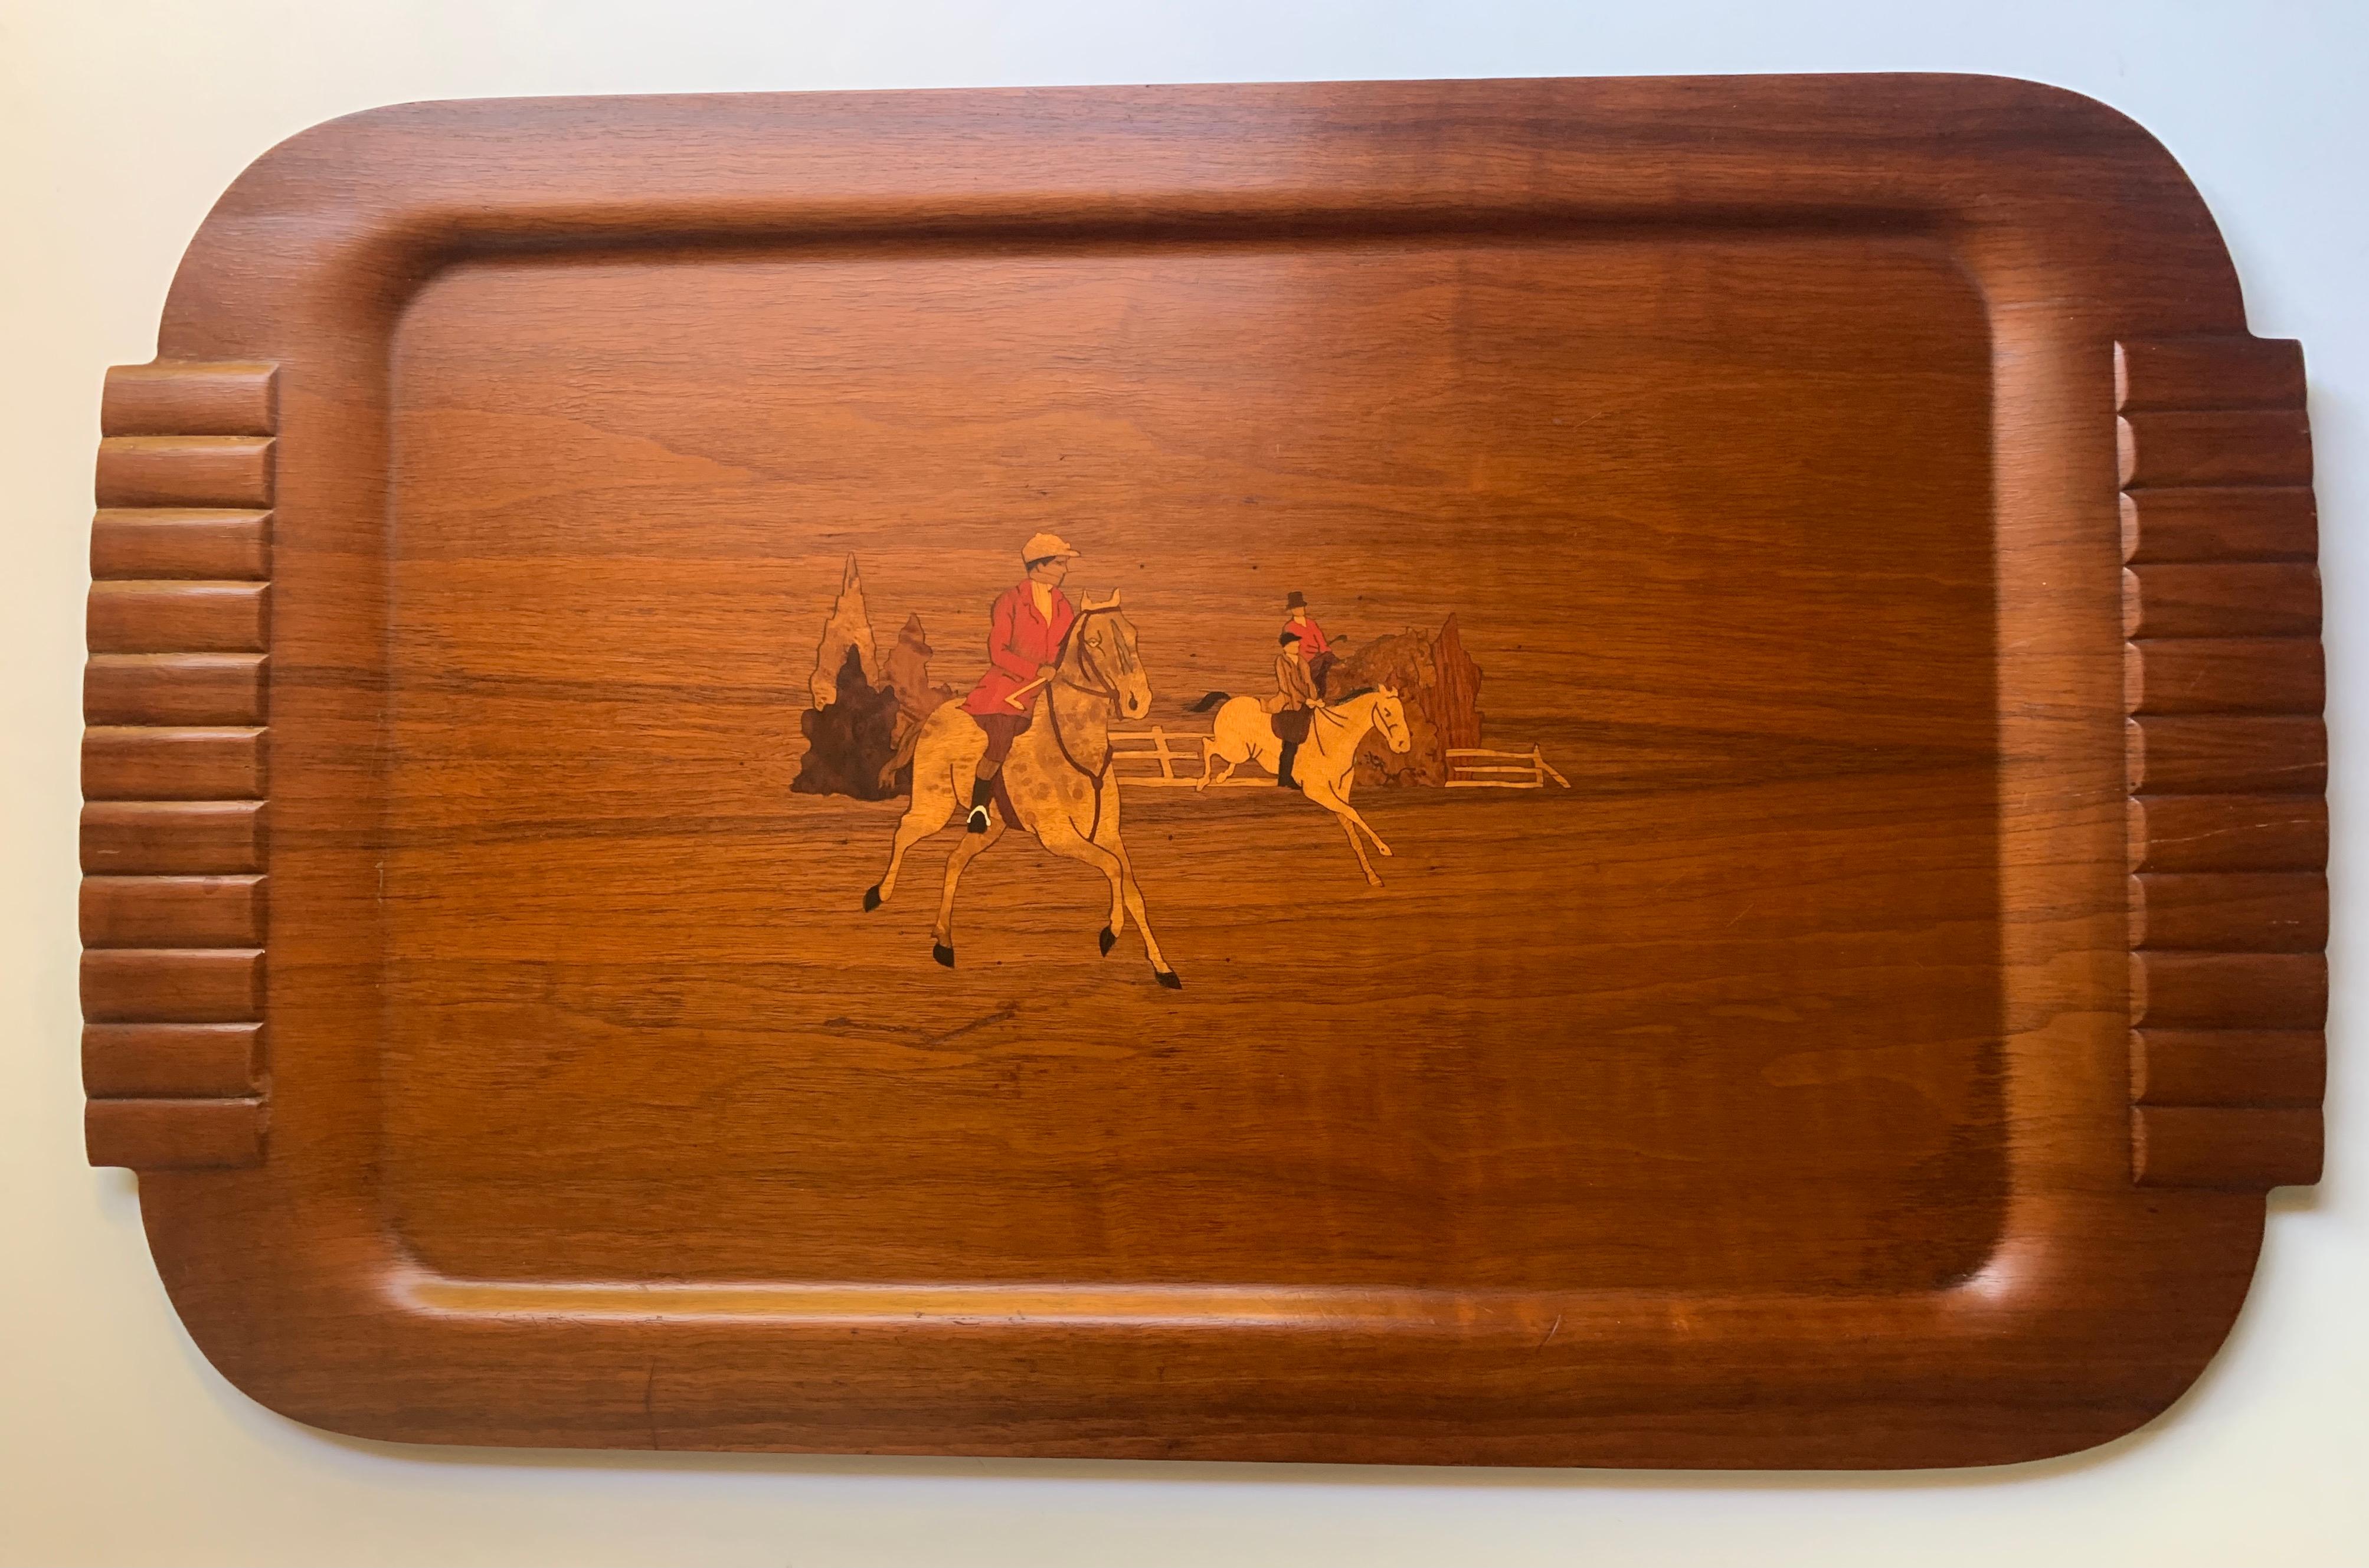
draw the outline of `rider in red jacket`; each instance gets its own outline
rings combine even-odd
[[[989,825],[988,806],[1013,742],[1030,724],[1036,693],[1053,674],[1076,612],[1059,586],[1078,553],[1055,534],[1038,532],[1022,547],[1025,579],[997,597],[990,613],[990,667],[963,704],[986,733],[989,744],[977,771],[967,824],[969,832],[985,833]]]

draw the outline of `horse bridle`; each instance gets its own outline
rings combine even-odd
[[[1339,727],[1345,727],[1352,722],[1337,711],[1339,707],[1362,696],[1372,694],[1395,698],[1395,693],[1388,692],[1378,687],[1360,690],[1334,703],[1329,703],[1311,706],[1310,711],[1315,717],[1322,719]],[[1377,728],[1380,727],[1379,721],[1382,710],[1378,701],[1373,715]],[[1386,742],[1389,734],[1384,731]]]
[[[1081,634],[1083,624],[1093,615],[1115,612],[1117,605],[1090,606],[1078,612],[1065,635],[1061,654],[1065,658],[1072,639],[1079,643],[1079,657],[1082,667],[1092,666],[1096,685],[1083,685],[1058,673],[1053,678],[1055,683],[1109,701],[1116,706],[1119,700],[1119,694],[1115,685],[1109,682],[1094,660],[1091,645],[1084,642]]]

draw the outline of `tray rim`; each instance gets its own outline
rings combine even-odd
[[[585,1296],[563,1310],[501,1302],[502,1286],[425,1276],[378,1229],[353,1143],[369,1094],[355,1083],[336,1116],[307,1104],[326,1078],[250,1062],[249,1094],[93,1099],[93,1160],[143,1169],[143,1211],[166,1284],[195,1340],[236,1385],[295,1418],[366,1436],[549,1445],[1757,1467],[2004,1462],[2089,1446],[2145,1422],[2190,1383],[2226,1333],[2249,1279],[2269,1179],[2313,1177],[2295,1158],[2246,1164],[2268,1104],[2158,1106],[2099,1070],[2164,981],[2144,943],[2143,841],[2121,724],[2147,734],[2144,608],[2134,624],[2122,510],[2154,488],[2131,454],[2154,413],[2114,345],[2215,343],[2214,370],[2258,363],[2220,237],[2186,177],[2143,130],[2085,97],[1996,77],[1867,76],[1489,82],[474,101],[376,109],[303,132],[235,182],[193,241],[167,303],[156,371],[111,390],[100,499],[155,507],[179,475],[260,446],[259,475],[234,496],[286,527],[361,526],[352,468],[305,439],[385,385],[370,361],[413,292],[446,261],[480,247],[627,244],[656,230],[731,242],[816,228],[855,234],[1288,231],[1319,214],[1388,227],[1688,212],[1928,227],[1952,246],[1993,304],[2002,629],[2017,626],[2029,681],[2000,696],[2006,795],[2037,802],[2002,819],[2002,900],[2065,901],[2061,842],[2091,846],[2067,914],[2033,933],[2006,921],[2009,1000],[2011,1230],[1990,1265],[1954,1289],[1906,1299],[1734,1296],[1683,1307],[1684,1331],[1631,1346],[1688,1345],[1751,1394],[1642,1436],[1639,1411],[1493,1432],[1453,1421],[1397,1428],[1345,1408],[1329,1430],[1157,1429],[1140,1391],[1107,1402],[1136,1419],[1015,1409],[1008,1372],[927,1406],[915,1368],[1018,1364],[1091,1338],[1106,1367],[1151,1344],[1230,1365],[1219,1340],[1248,1345],[1320,1405],[1345,1391],[1299,1351],[1345,1342],[1377,1366],[1473,1351],[1468,1379],[1527,1345],[1670,1309],[1659,1292],[1468,1293],[1266,1290],[997,1289],[953,1308],[877,1288],[864,1310],[754,1312],[742,1286],[669,1309],[715,1364],[854,1325],[917,1413],[865,1419],[809,1395],[801,1424],[750,1415],[713,1389],[653,1402],[665,1322]],[[1770,1413],[1809,1404],[1839,1342],[1861,1346],[1868,1387],[1848,1408],[1926,1426],[1786,1435]],[[546,1341],[527,1412],[489,1425],[472,1402],[482,1344],[532,1322]],[[260,1024],[303,971],[301,941],[266,921],[258,889],[248,974]],[[295,753],[288,666],[273,663],[254,773]],[[2140,1372],[2081,1383],[2087,1352],[2134,1343]],[[2101,1283],[2085,1240],[2156,1238]],[[262,652],[319,612],[276,589]],[[271,781],[272,816],[302,823],[309,784],[284,768]],[[2172,1292],[2194,1319],[2150,1337],[2150,1301]],[[1969,191],[1967,147],[2015,155]],[[2070,1270],[2093,1286],[2075,1310],[2046,1294]],[[2190,1139],[2186,1178],[2165,1162],[2166,1129]],[[367,1407],[336,1391],[357,1377],[384,1385]],[[489,138],[525,158],[519,170],[486,166]],[[980,1324],[979,1310],[1026,1298],[1014,1322]],[[2245,1005],[2208,975],[2203,1008]],[[2073,345],[2088,350],[2075,386],[2056,383]],[[2029,1411],[2033,1432],[2004,1432],[2000,1409]],[[1797,158],[1768,186],[1771,141]],[[1432,1389],[1436,1373],[1400,1370],[1401,1387]],[[2096,619],[2059,625],[2067,595]],[[1556,1377],[1605,1376],[1580,1355]],[[1428,127],[1419,161],[1398,133]],[[1707,1379],[1668,1388],[1701,1402]]]

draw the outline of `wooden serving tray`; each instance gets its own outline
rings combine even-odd
[[[1691,1467],[1968,1466],[2076,1450],[2145,1423],[2196,1378],[2246,1293],[2271,1185],[2317,1179],[2325,990],[2322,681],[2303,372],[2295,345],[2249,338],[2229,259],[2194,189],[2144,132],[2089,100],[2008,80],[1861,76],[429,103],[337,120],[270,152],[212,211],[173,285],[154,363],[109,376],[93,544],[83,915],[90,1158],[135,1169],[162,1276],[205,1354],[257,1400],[338,1432],[443,1443]],[[962,830],[991,717],[1024,714],[983,835]]]

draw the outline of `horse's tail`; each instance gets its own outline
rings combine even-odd
[[[879,771],[877,777],[878,786],[894,793],[894,780],[900,771],[914,762],[922,726],[917,722],[911,726],[891,757]]]
[[[1184,704],[1184,711],[1192,713],[1205,713],[1230,699],[1230,693],[1220,690],[1211,690],[1196,701]]]

